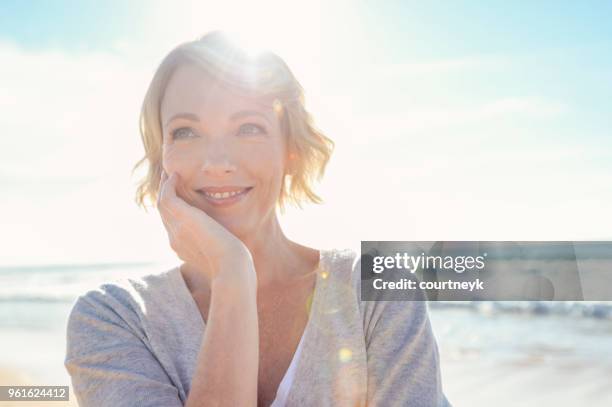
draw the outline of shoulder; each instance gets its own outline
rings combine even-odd
[[[64,366],[71,378],[72,386],[79,405],[98,406],[158,405],[179,406],[179,395],[184,399],[183,388],[174,383],[180,383],[173,366],[174,360],[165,343],[161,341],[160,329],[164,327],[163,320],[156,310],[166,301],[172,302],[169,286],[174,275],[168,271],[132,278],[124,278],[102,284],[81,294],[74,303],[67,322]]]
[[[340,278],[350,278],[355,270],[356,263],[358,260],[359,254],[354,248],[344,248],[342,249],[336,249],[324,250],[325,256],[323,265],[329,273],[331,273]]]
[[[116,327],[121,326],[129,329],[139,336],[144,336],[146,319],[150,317],[150,310],[156,308],[160,302],[167,301],[174,288],[173,275],[176,269],[172,269],[129,278],[122,278],[106,282],[86,291],[77,297],[72,306],[67,323],[68,334],[76,334],[79,330],[88,328],[97,321]]]
[[[408,299],[404,301],[394,301],[384,300],[368,301],[362,300],[361,291],[362,282],[361,265],[362,261],[360,252],[354,248],[345,248],[343,249],[333,249],[326,252],[325,266],[321,272],[330,274],[327,278],[333,287],[333,296],[342,298],[336,298],[336,302],[350,300],[359,310],[359,315],[361,319],[366,344],[369,344],[374,336],[408,336],[417,334],[428,329],[429,321],[426,301],[419,299]]]
[[[350,292],[352,298],[358,301],[360,297],[359,295],[360,287],[360,271],[359,252],[352,248],[333,248],[335,249],[324,250],[322,256],[320,270],[322,277],[330,283],[336,290],[341,289],[345,292]]]
[[[330,275],[337,281],[351,288],[360,310],[366,342],[368,342],[374,333],[381,330],[387,331],[396,330],[407,332],[417,332],[426,327],[428,323],[427,302],[420,296],[400,301],[391,301],[387,300],[367,301],[361,299],[362,274],[361,267],[362,260],[360,251],[352,248],[330,250],[329,261]]]
[[[138,276],[137,277],[121,278],[106,282],[79,295],[74,303],[73,308],[86,307],[94,307],[100,310],[107,309],[114,309],[118,311],[125,307],[134,310],[144,310],[147,301],[157,298],[166,291],[171,290],[173,282],[172,275],[176,270],[174,269],[167,270]]]

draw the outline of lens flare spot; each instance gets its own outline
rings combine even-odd
[[[344,347],[340,349],[338,353],[339,360],[344,363],[349,362],[352,358],[352,351],[349,349]]]
[[[277,99],[276,98],[273,102],[272,106],[275,113],[278,114],[282,113],[283,107],[281,101]]]
[[[329,274],[328,272],[324,270],[325,271],[321,271],[321,274],[320,272],[322,278],[324,279],[328,278]]]

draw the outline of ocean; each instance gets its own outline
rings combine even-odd
[[[69,379],[63,365],[63,359],[65,351],[65,333],[67,318],[74,302],[78,296],[105,282],[127,277],[133,277],[163,270],[164,265],[141,263],[136,264],[100,264],[15,267],[0,267],[0,335],[2,346],[0,346],[0,367],[23,372],[34,381],[49,385],[68,385]]]
[[[553,369],[598,367],[604,372],[612,372],[612,303],[606,302],[429,302],[430,318],[440,352],[443,373],[453,393],[460,394],[460,389],[453,389],[452,377],[445,373],[445,368],[450,372],[471,366],[470,374],[487,376],[492,368],[524,366],[546,366]],[[49,385],[66,385],[70,382],[63,365],[66,319],[77,296],[108,281],[166,270],[170,265],[140,263],[136,264],[105,264],[0,268],[0,367],[25,372],[37,382]]]

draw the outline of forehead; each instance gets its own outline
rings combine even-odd
[[[215,78],[197,66],[189,64],[178,67],[171,77],[166,87],[161,104],[161,112],[162,120],[177,113],[195,113],[202,117],[217,117],[229,115],[240,110],[256,110],[262,112],[272,120],[274,117],[271,100],[233,87]]]

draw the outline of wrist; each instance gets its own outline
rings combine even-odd
[[[222,260],[217,266],[217,271],[214,277],[211,281],[211,289],[219,288],[222,289],[230,288],[235,289],[243,289],[256,291],[257,285],[257,279],[254,267],[251,260],[240,258],[233,258],[230,260]]]

